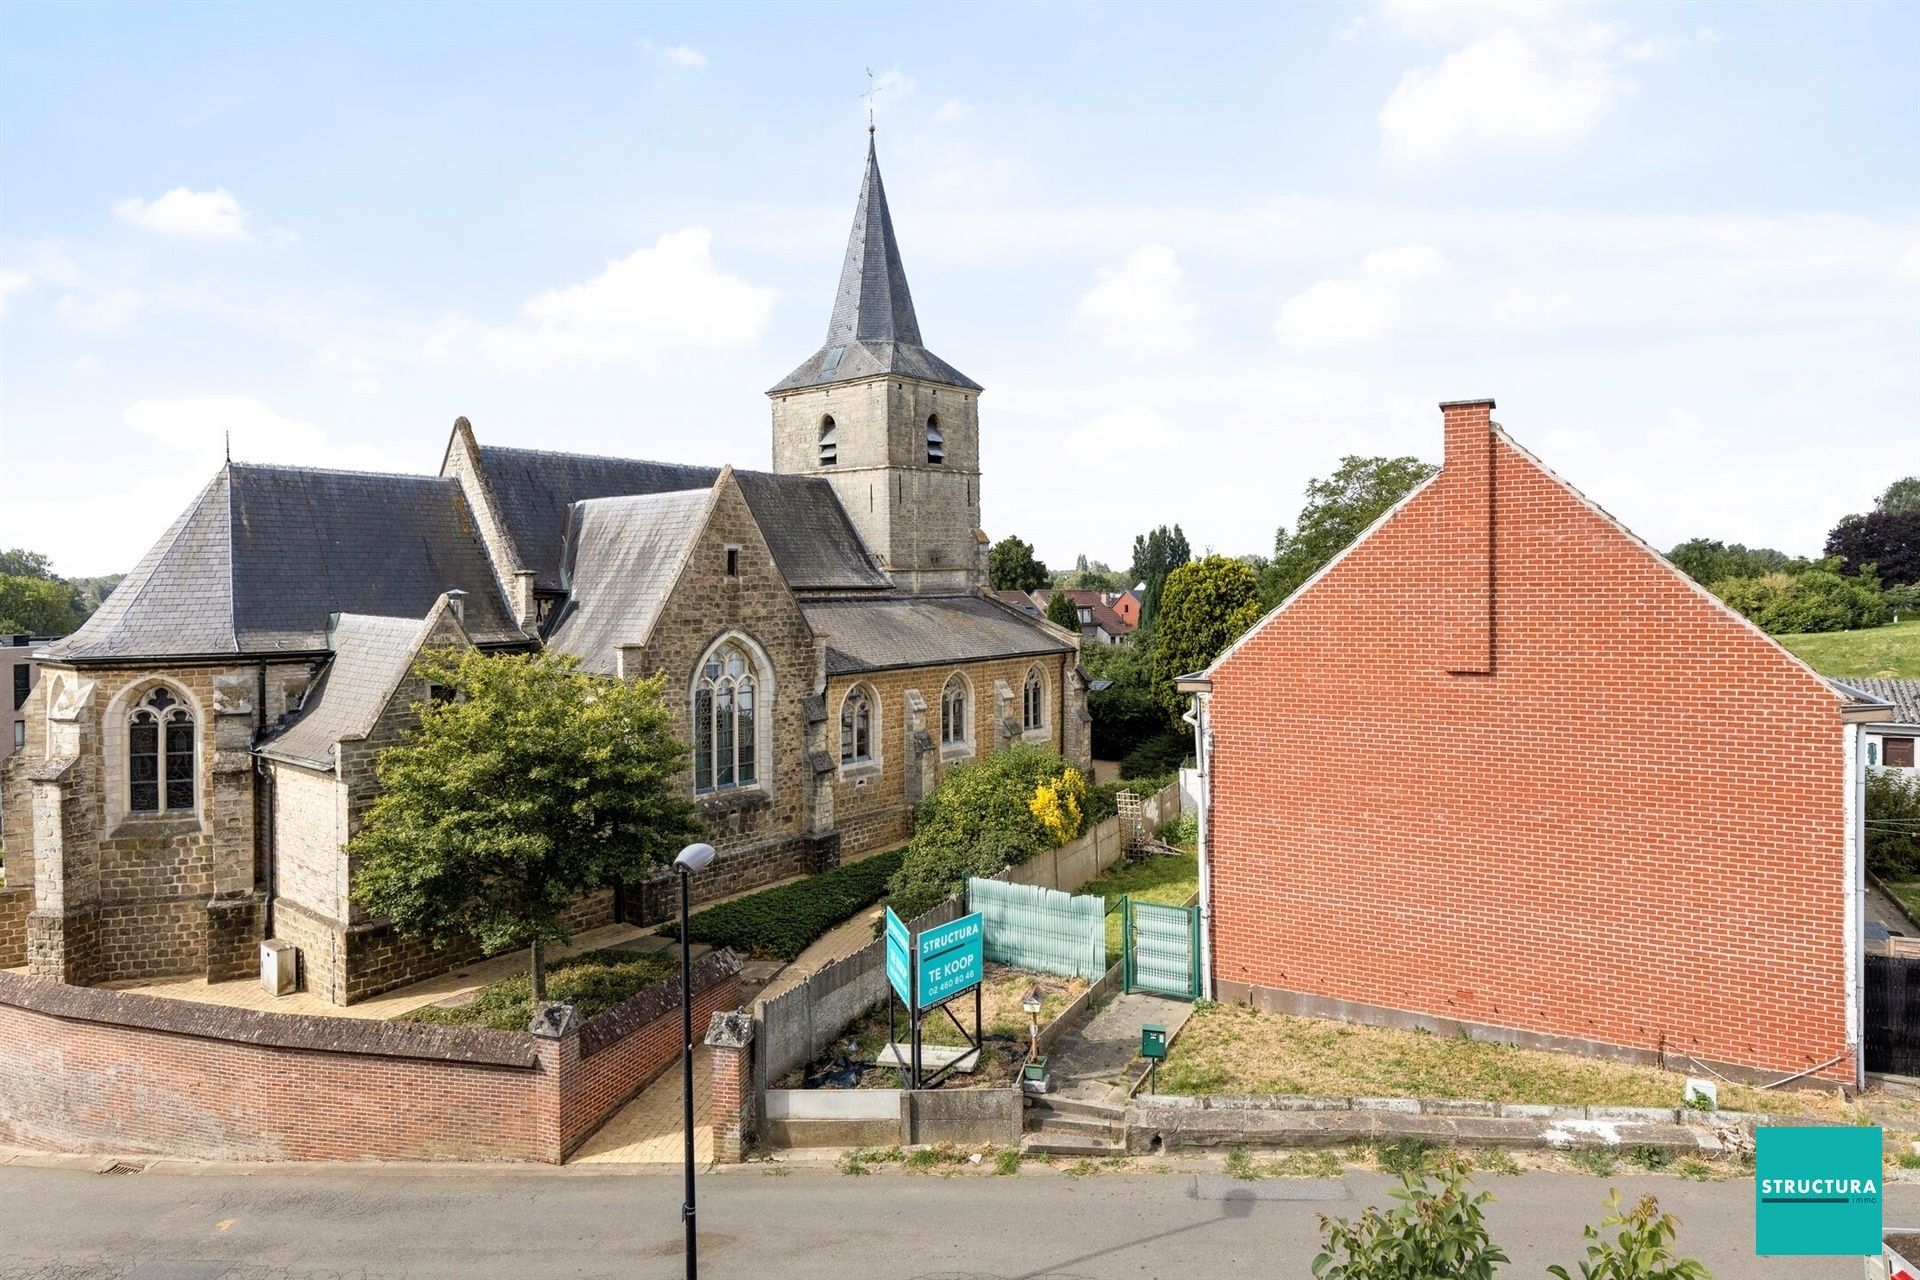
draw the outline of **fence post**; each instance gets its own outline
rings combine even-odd
[[[751,1140],[756,1104],[752,1062],[753,1018],[746,1009],[713,1012],[704,1042],[710,1051],[709,1076],[710,1119],[715,1163],[740,1163]]]

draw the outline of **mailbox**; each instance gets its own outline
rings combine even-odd
[[[1141,1056],[1148,1059],[1159,1060],[1166,1058],[1166,1033],[1163,1024],[1148,1023],[1143,1025],[1141,1035]]]

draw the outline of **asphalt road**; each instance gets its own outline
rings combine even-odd
[[[671,1278],[681,1274],[678,1179],[668,1175],[558,1172],[295,1171],[99,1174],[77,1170],[0,1166],[0,1276],[173,1280],[306,1280],[317,1277]],[[873,1280],[1066,1280],[1070,1277],[1306,1277],[1316,1248],[1316,1213],[1349,1214],[1382,1198],[1388,1180],[1364,1173],[1329,1182],[1235,1182],[1215,1173],[1101,1174],[1082,1179],[1033,1170],[1011,1177],[844,1176],[827,1169],[799,1169],[785,1176],[739,1170],[700,1179],[703,1275],[710,1278]],[[1502,1274],[1538,1278],[1548,1263],[1576,1260],[1582,1224],[1597,1218],[1609,1182],[1631,1195],[1650,1188],[1684,1221],[1680,1240],[1722,1280],[1857,1280],[1859,1259],[1757,1259],[1751,1254],[1752,1182],[1695,1183],[1669,1178],[1531,1174],[1487,1178],[1494,1231],[1514,1261]],[[1920,1222],[1920,1185],[1889,1188],[1888,1222]]]

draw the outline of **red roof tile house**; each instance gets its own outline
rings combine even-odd
[[[1712,597],[1520,448],[1491,419],[1492,401],[1445,404],[1445,466],[1198,676],[1187,679],[1211,753],[1203,834],[1204,947],[1215,994],[1271,1009],[1468,1033],[1483,1038],[1771,1077],[1797,1071],[1848,1084],[1860,1082],[1861,724],[1887,709],[1837,689]]]

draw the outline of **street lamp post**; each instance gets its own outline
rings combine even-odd
[[[715,848],[703,842],[685,847],[672,864],[679,880],[679,899],[683,1041],[684,1199],[682,1212],[686,1235],[685,1256],[685,1280],[698,1280],[695,1199],[693,1028],[689,922],[690,880],[692,873],[705,867],[715,856]]]

